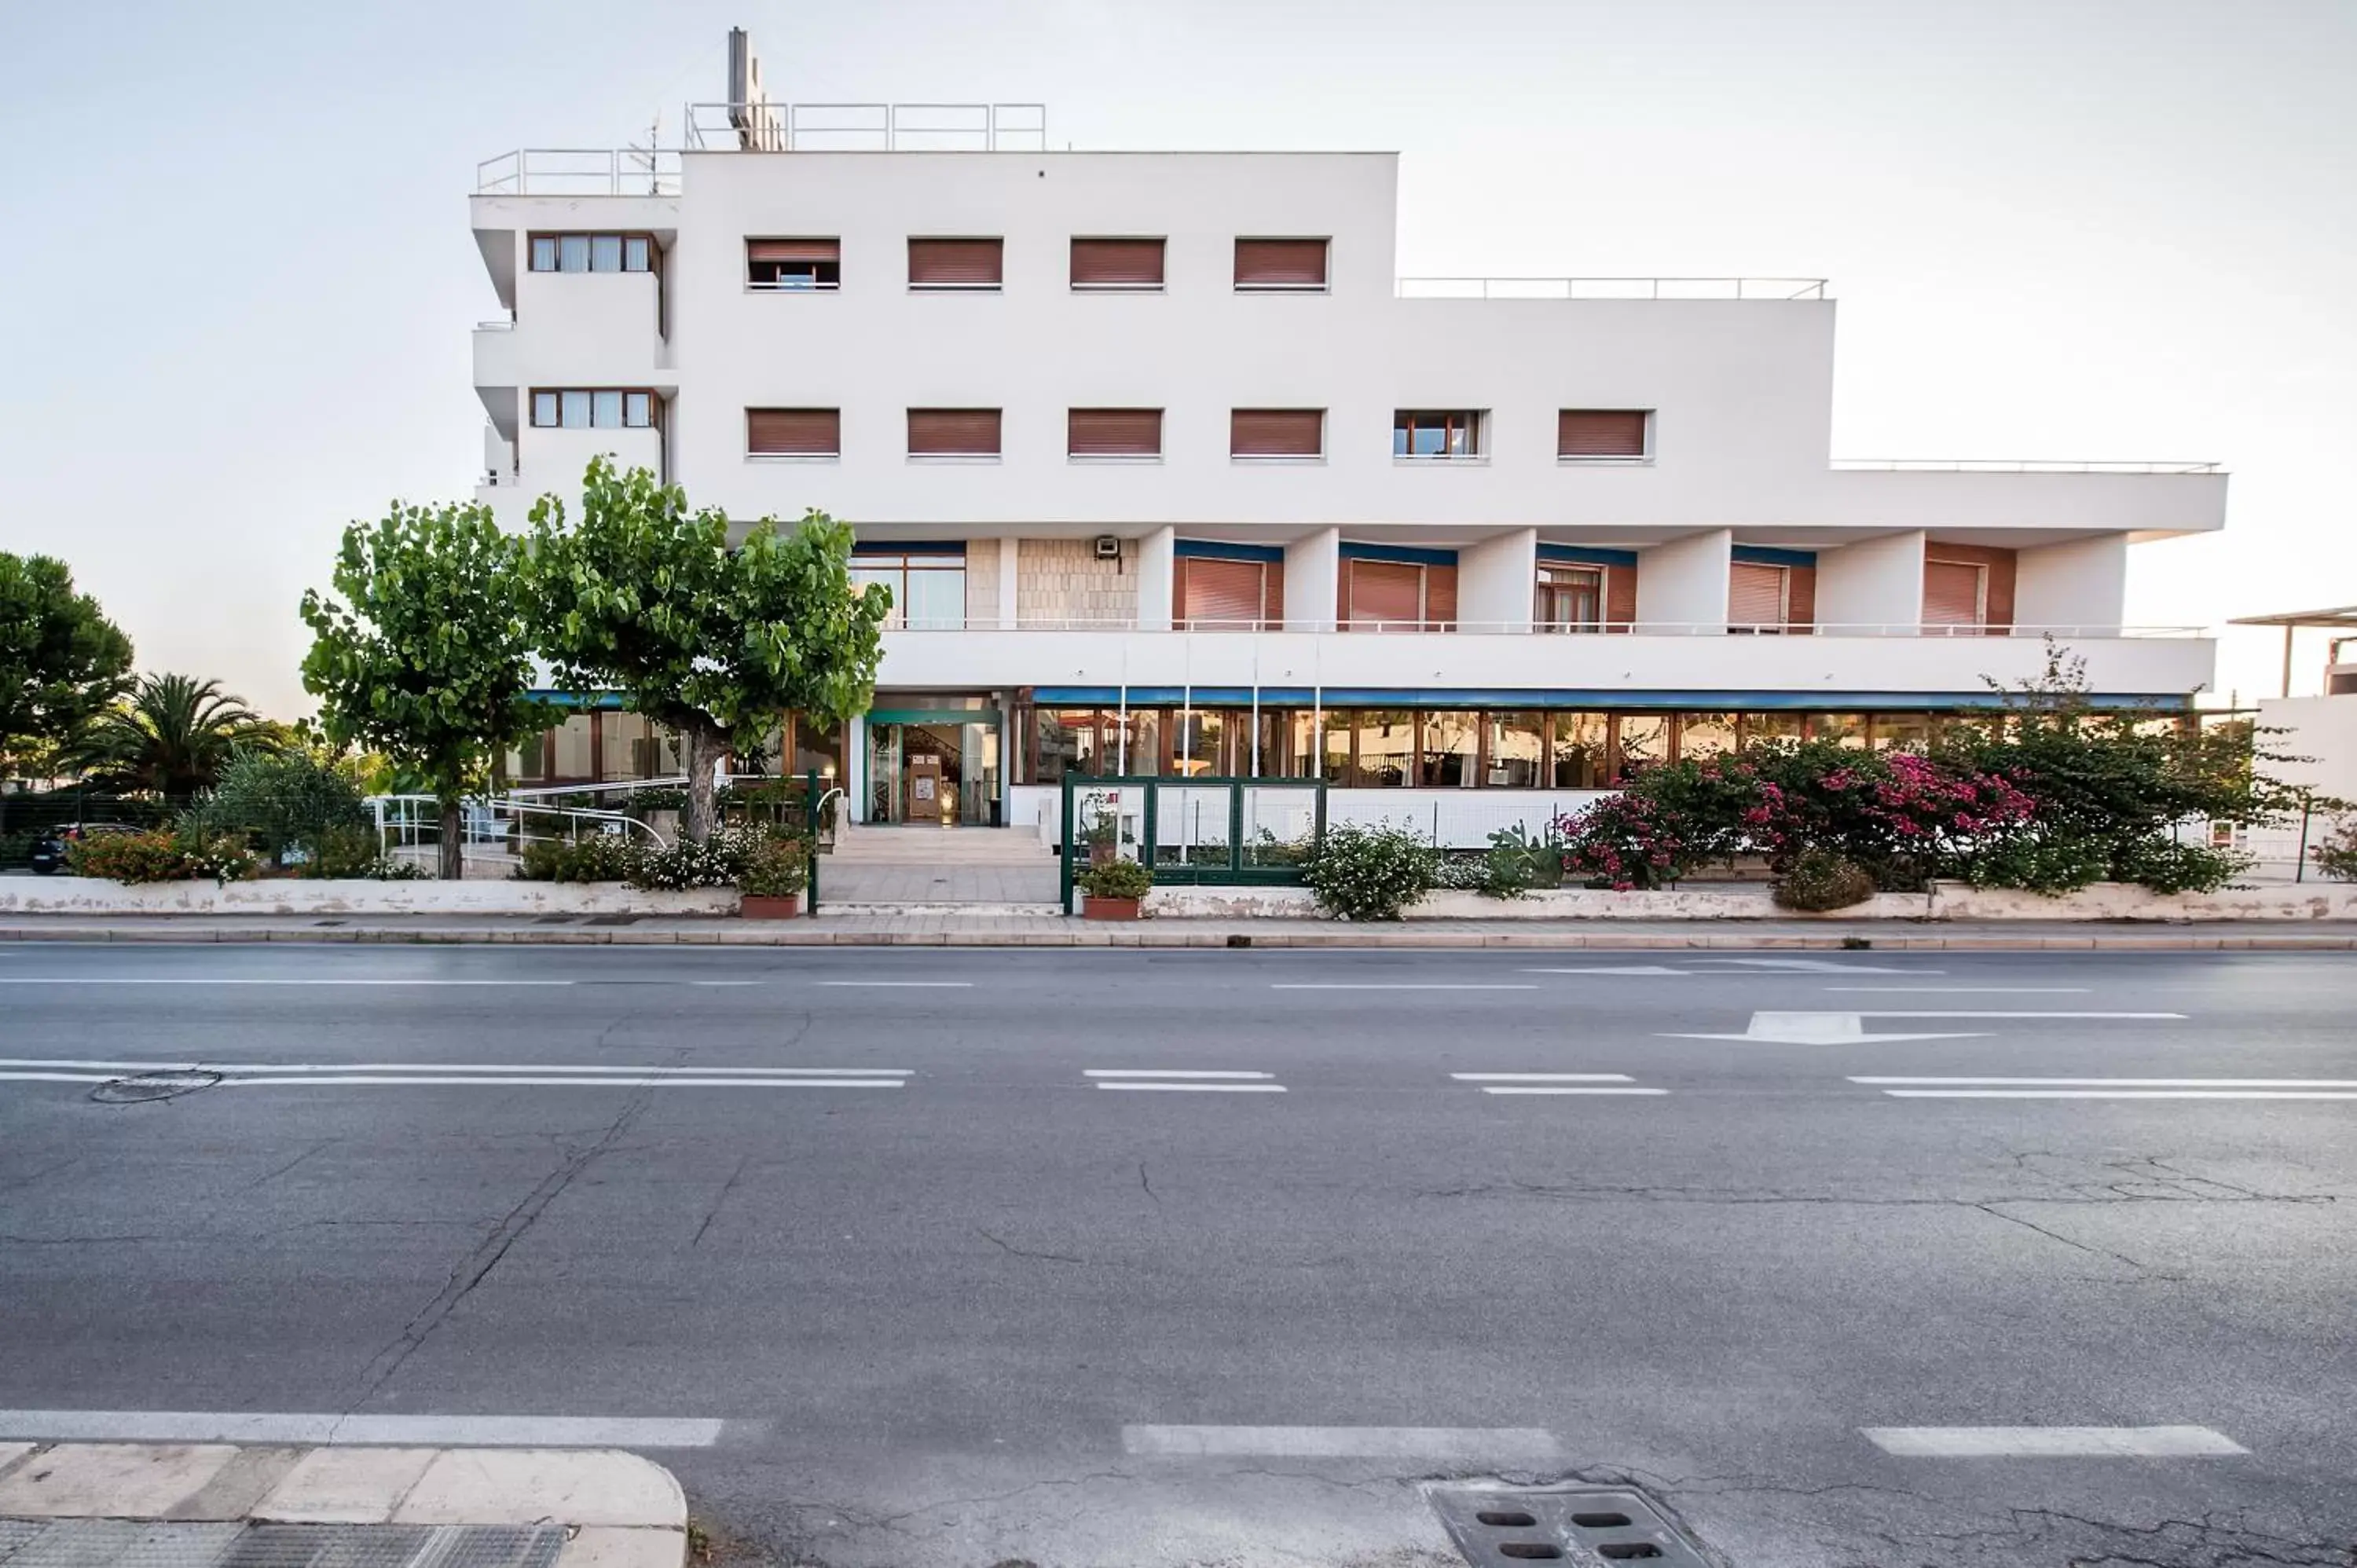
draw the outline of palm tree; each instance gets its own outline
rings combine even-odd
[[[95,781],[118,789],[153,791],[167,798],[183,798],[212,786],[220,770],[239,748],[277,751],[285,742],[285,727],[260,717],[239,696],[222,692],[220,681],[170,673],[142,676],[128,701],[100,717],[84,738],[77,759]]]

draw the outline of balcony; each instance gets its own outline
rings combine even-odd
[[[1829,280],[1819,278],[1771,277],[1470,277],[1412,276],[1395,280],[1395,297],[1413,299],[1657,301],[1758,301],[1826,300]]]
[[[2008,687],[2043,672],[2047,632],[2085,660],[2091,690],[2114,696],[2181,697],[2211,681],[2215,644],[2196,628],[2013,627],[2000,634],[1948,627],[1836,625],[1809,628],[1809,635],[1727,638],[1725,625],[1641,623],[1626,634],[1530,635],[1525,628],[1469,623],[1449,633],[1386,636],[1324,631],[1158,631],[1062,622],[1036,628],[887,631],[879,683],[898,687],[1071,686],[1108,689],[1260,689],[1270,701],[1280,692],[1484,693],[1586,692],[1602,703],[1708,706],[1716,693],[1778,693],[1855,705],[1986,697],[1990,679]]]

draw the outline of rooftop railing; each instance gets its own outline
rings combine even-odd
[[[691,150],[814,151],[1047,151],[1046,108],[1042,103],[802,103],[708,102],[686,104],[683,115],[685,145]]]
[[[681,154],[678,150],[630,147],[595,149],[545,148],[518,149],[479,163],[477,195],[538,196],[674,196],[680,193]]]
[[[1829,280],[1815,278],[1728,277],[1422,277],[1398,278],[1396,295],[1405,298],[1636,300],[1824,300]]]
[[[1834,469],[1855,471],[2045,474],[2102,474],[2154,475],[2215,474],[2224,470],[2218,462],[1921,459],[1834,459],[1830,465]]]

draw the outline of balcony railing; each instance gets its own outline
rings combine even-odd
[[[2213,474],[2224,471],[2222,464],[2214,462],[1932,459],[1834,459],[1830,465],[1835,470],[1856,471],[1965,473],[2163,475]]]
[[[1401,298],[1602,300],[1824,300],[1829,280],[1814,278],[1727,277],[1419,277],[1398,278],[1395,293]]]
[[[1402,635],[1677,636],[1781,635],[1830,637],[1960,639],[2201,639],[2212,634],[2201,626],[2126,626],[2106,623],[2049,624],[1993,626],[1884,622],[1751,624],[1725,621],[1612,623],[1609,628],[1567,628],[1523,619],[1512,621],[1425,620],[1327,622],[1292,628],[1265,620],[1189,620],[1182,629],[1138,626],[1132,618],[1028,617],[1013,626],[960,618],[894,622],[887,632],[1115,632],[1168,636],[1190,634]]]

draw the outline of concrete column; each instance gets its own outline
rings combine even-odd
[[[1534,613],[1537,557],[1536,529],[1521,529],[1463,548],[1458,552],[1458,611],[1459,625],[1470,632],[1529,632]]]
[[[1173,626],[1173,577],[1175,555],[1175,528],[1167,526],[1152,531],[1140,542],[1136,555],[1137,588],[1135,624],[1139,629],[1168,630]]]
[[[1637,613],[1640,632],[1659,626],[1675,626],[1700,632],[1724,634],[1730,586],[1732,532],[1719,529],[1678,539],[1640,552]]]
[[[998,566],[998,626],[1004,629],[1016,629],[1019,627],[1018,600],[1020,539],[1010,535],[999,539]]]
[[[2016,558],[2015,623],[2024,628],[2061,628],[2063,636],[2115,636],[2123,621],[2126,589],[2127,539],[2122,532],[2021,550]]]
[[[1869,628],[1884,627],[1911,634],[1922,619],[1925,533],[1909,531],[1818,551],[1814,625],[1827,635],[1867,634]]]
[[[1292,542],[1286,547],[1284,607],[1286,631],[1330,631],[1336,628],[1340,582],[1339,528],[1329,528]]]

